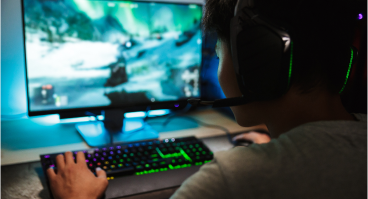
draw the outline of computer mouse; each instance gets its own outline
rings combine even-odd
[[[247,147],[253,143],[253,142],[248,140],[240,139],[241,140],[237,140],[233,141],[234,146],[243,146]]]

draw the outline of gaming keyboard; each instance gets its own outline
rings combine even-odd
[[[160,172],[164,172],[170,170],[180,169],[195,166],[199,166],[213,159],[213,154],[203,142],[193,137],[187,137],[183,138],[174,138],[162,140],[130,143],[91,149],[83,151],[85,155],[87,166],[94,174],[96,166],[106,171],[108,180],[114,179],[118,176],[135,175],[142,175]],[[45,174],[48,167],[53,167],[57,171],[55,158],[58,155],[63,153],[55,153],[53,154],[48,154],[40,155],[42,166]],[[74,159],[78,151],[73,151]]]

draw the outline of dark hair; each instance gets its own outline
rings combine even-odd
[[[307,92],[317,86],[322,86],[332,93],[338,93],[341,89],[344,83],[350,59],[350,49],[353,37],[355,23],[358,13],[357,8],[360,0],[301,0],[297,1],[293,0],[254,0],[255,6],[259,14],[271,20],[280,21],[287,24],[291,27],[290,35],[294,42],[292,83],[300,88],[301,92]],[[205,32],[215,32],[220,40],[230,45],[230,20],[234,15],[234,11],[237,0],[209,0],[206,2],[202,25]]]

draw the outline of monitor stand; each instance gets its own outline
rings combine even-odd
[[[96,147],[109,145],[114,144],[132,142],[137,141],[157,139],[159,136],[158,132],[149,125],[141,118],[124,118],[124,111],[120,110],[106,110],[104,116],[104,121],[100,121],[81,123],[76,124],[76,128],[79,133],[90,147]]]

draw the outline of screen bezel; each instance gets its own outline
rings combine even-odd
[[[69,113],[85,111],[97,110],[97,111],[101,110],[118,109],[130,109],[136,111],[145,110],[145,106],[146,107],[150,106],[152,110],[156,109],[169,108],[176,108],[175,105],[180,104],[180,107],[183,108],[183,104],[187,104],[187,99],[192,98],[190,97],[184,99],[168,101],[160,102],[143,103],[131,104],[124,106],[125,105],[115,106],[98,106],[78,108],[58,109],[39,111],[31,111],[30,106],[30,100],[28,82],[27,56],[26,51],[25,27],[24,14],[24,1],[26,0],[21,0],[22,25],[23,41],[24,56],[25,64],[25,80],[26,88],[27,104],[28,116],[33,116],[53,114],[64,113]],[[188,5],[196,5],[201,7],[202,13],[203,18],[203,4],[196,2],[190,2],[182,3],[184,2],[160,1],[153,1],[136,0],[128,2],[151,3],[167,4]],[[203,34],[200,28],[201,38],[202,38],[201,47],[201,61],[199,69],[200,72],[199,77],[199,82],[201,82],[201,74],[203,67]],[[203,97],[202,96],[202,90],[200,84],[198,88],[200,93],[199,98]],[[119,1],[113,1],[116,2],[121,2]]]

